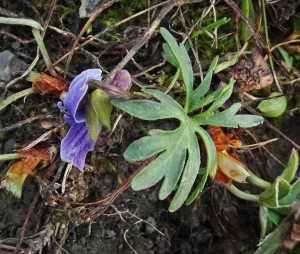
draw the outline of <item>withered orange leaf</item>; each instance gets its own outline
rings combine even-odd
[[[41,95],[50,94],[58,96],[64,91],[67,90],[65,83],[55,78],[53,78],[45,74],[34,73],[30,73],[28,80],[33,82],[32,86],[33,88],[33,92],[37,94],[43,94]]]
[[[11,192],[17,197],[20,198],[22,193],[22,185],[28,174],[33,175],[33,169],[42,161],[50,161],[51,154],[49,153],[48,149],[44,148],[37,150],[36,149],[32,149],[25,151],[19,151],[18,153],[22,156],[22,160],[17,162],[11,166],[6,175],[6,189]]]
[[[227,150],[232,146],[236,148],[237,148],[241,147],[241,143],[239,140],[233,139],[234,134],[225,134],[221,128],[222,127],[216,126],[208,126],[207,132],[211,137],[216,147],[217,152],[220,152],[224,150]]]

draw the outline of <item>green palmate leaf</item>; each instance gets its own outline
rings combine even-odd
[[[217,64],[219,57],[215,57],[211,64],[208,72],[201,84],[193,91],[190,99],[189,108],[189,112],[193,111],[195,109],[200,107],[197,106],[202,104],[199,104],[200,99],[207,93],[210,87],[213,72]],[[214,99],[212,95],[211,101],[212,100]]]
[[[291,190],[291,187],[288,182],[279,176],[280,177],[277,177],[275,181],[269,188],[259,195],[260,197],[260,201],[263,205],[271,208],[275,208],[279,207],[279,199],[280,199],[288,195]]]
[[[180,50],[179,55],[180,53],[179,63],[181,70],[181,71],[186,88],[187,92],[186,91],[187,95],[190,95],[192,93],[193,87],[193,71],[191,62],[187,52],[183,44],[180,44],[179,47]]]
[[[189,105],[189,97],[193,89],[193,71],[189,56],[188,55],[187,51],[183,44],[179,44],[179,47],[175,39],[170,33],[168,30],[162,27],[160,30],[162,36],[163,36],[177,61],[178,65],[179,65],[184,82],[186,90],[186,105],[187,109],[185,110],[188,110]]]
[[[207,132],[200,128],[197,132],[202,138],[204,143],[205,143],[207,155],[207,165],[204,171],[203,172],[200,183],[189,197],[186,202],[187,205],[191,204],[202,191],[207,180],[208,174],[210,173],[211,169],[215,167],[217,158],[216,157],[215,145],[214,144]]]
[[[242,0],[241,7],[241,9],[244,14],[248,19],[253,26],[255,23],[255,12],[253,6],[252,0]],[[244,21],[241,21],[241,40],[244,42],[248,41],[251,38],[252,34],[247,25]]]
[[[286,181],[290,183],[293,179],[295,175],[299,165],[299,157],[297,152],[296,149],[293,149],[291,154],[290,157],[288,164],[285,169],[281,175],[282,178],[286,180]]]
[[[154,120],[164,118],[176,118],[180,120],[181,124],[175,131],[152,130],[149,132],[150,136],[144,137],[136,141],[129,146],[124,154],[125,159],[132,162],[146,159],[157,153],[161,153],[156,159],[137,174],[131,182],[133,190],[141,190],[151,187],[159,181],[164,178],[159,194],[159,199],[165,199],[176,187],[178,182],[180,182],[177,191],[169,208],[170,211],[175,211],[184,203],[189,193],[198,174],[200,163],[200,153],[196,132],[202,137],[207,148],[208,155],[207,168],[211,168],[216,161],[216,154],[215,147],[209,135],[192,119],[188,116],[180,105],[170,97],[159,91],[145,89],[143,91],[159,100],[160,102],[149,101],[145,100],[131,101],[114,100],[113,104],[117,107],[135,116],[145,120]],[[208,172],[203,175],[206,180]]]
[[[173,54],[173,53],[170,47],[167,43],[165,43],[163,44],[163,48],[164,52],[163,50],[162,55],[164,58],[168,58],[166,57],[170,56],[167,61],[177,68],[179,68],[179,65],[177,60],[174,55],[170,55],[172,54]]]
[[[235,115],[238,110],[240,109],[241,105],[240,103],[235,103],[228,109],[220,113],[215,114],[211,116],[206,116],[205,112],[201,114],[199,114],[193,117],[199,125],[212,125],[219,126],[236,128],[240,126],[241,127],[246,128],[255,126],[262,123],[263,122],[263,118],[259,116],[249,115]]]
[[[100,89],[96,89],[91,95],[91,102],[92,106],[100,121],[102,125],[111,130],[110,120],[112,108],[113,107],[107,93]]]
[[[283,95],[282,97],[271,99],[260,102],[257,108],[262,112],[262,115],[269,117],[277,117],[281,115],[285,111],[287,104],[286,98]],[[269,97],[273,97],[276,96],[281,95],[281,94],[277,92],[273,92]]]
[[[245,50],[248,44],[247,42],[246,42],[241,50],[236,53],[233,55],[229,57],[228,56],[228,60],[217,65],[214,71],[214,73],[217,73],[235,64],[236,64],[236,63],[238,59],[242,54]]]
[[[226,101],[225,98],[229,98],[232,92],[233,86],[233,85],[235,82],[236,81],[232,78],[231,77],[230,83],[224,87],[203,98],[199,100],[194,99],[191,103],[190,109],[189,109],[191,113],[191,111],[205,106],[215,101],[219,101],[211,107],[205,114],[212,115],[212,109],[216,107],[218,104],[222,105]]]
[[[85,107],[85,119],[88,132],[92,140],[95,142],[97,141],[101,127],[102,127],[97,115],[91,103],[91,99],[89,95],[86,100]]]
[[[156,154],[161,153],[155,160],[140,171],[133,179],[131,184],[134,190],[142,190],[150,187],[164,179],[159,193],[159,199],[164,199],[173,192],[179,182],[178,188],[169,208],[169,211],[175,211],[182,205],[187,198],[199,171],[200,163],[200,152],[196,134],[199,134],[204,142],[207,153],[207,165],[205,171],[203,171],[201,182],[187,202],[192,202],[197,195],[201,192],[207,179],[210,170],[216,162],[216,154],[215,145],[206,131],[200,127],[196,120],[188,116],[184,109],[174,100],[169,96],[157,90],[144,89],[143,91],[159,101],[141,100],[128,101],[122,100],[112,100],[113,105],[136,117],[146,120],[152,120],[174,118],[180,120],[180,125],[177,129],[172,131],[152,130],[149,133],[150,136],[144,137],[132,143],[127,149],[124,154],[126,160],[133,162],[144,160]],[[231,108],[230,114],[230,118],[235,119],[234,126],[230,127],[245,126],[252,126],[256,123],[261,122],[260,118],[248,121],[246,121],[246,115],[234,115],[240,107],[240,104]],[[212,116],[218,120],[218,115],[224,112]],[[223,120],[220,125],[224,127]]]
[[[156,154],[160,154],[153,161],[139,172],[132,180],[131,185],[134,190],[140,190],[148,188],[163,180],[159,193],[159,198],[164,199],[170,195],[172,191],[176,191],[169,208],[171,212],[177,210],[186,200],[191,190],[199,172],[200,162],[200,150],[198,142],[197,134],[201,137],[205,145],[207,154],[207,165],[201,172],[202,179],[193,193],[189,198],[187,203],[191,203],[202,190],[204,186],[210,171],[216,163],[216,148],[211,138],[205,130],[198,125],[202,125],[212,124],[227,127],[251,127],[263,122],[263,117],[244,115],[234,115],[242,105],[236,103],[229,109],[214,115],[213,111],[223,104],[227,100],[231,94],[234,81],[233,78],[228,85],[205,98],[202,98],[209,89],[213,71],[217,64],[218,58],[215,58],[212,63],[207,75],[199,87],[193,92],[193,73],[191,64],[186,49],[182,44],[178,46],[177,42],[174,38],[165,28],[161,28],[161,34],[165,39],[168,46],[164,46],[166,54],[173,54],[179,66],[186,88],[186,97],[185,108],[169,96],[158,90],[144,89],[141,91],[150,96],[155,98],[155,100],[113,100],[112,104],[117,107],[134,116],[144,120],[153,120],[175,118],[180,121],[180,126],[176,129],[172,131],[157,130],[157,129],[149,131],[149,136],[144,137],[132,143],[127,149],[124,154],[125,159],[131,162],[142,161]],[[187,113],[195,109],[209,104],[212,103],[208,111],[191,118]]]

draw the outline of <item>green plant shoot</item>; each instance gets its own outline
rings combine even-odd
[[[158,90],[144,89],[142,91],[157,100],[113,100],[112,104],[133,116],[145,120],[153,120],[174,118],[180,120],[180,126],[176,129],[172,131],[167,131],[156,129],[150,131],[148,136],[142,138],[132,143],[127,149],[124,154],[125,159],[131,162],[140,161],[147,159],[156,154],[160,154],[157,158],[138,173],[133,179],[131,185],[134,190],[140,190],[148,188],[154,185],[162,179],[164,179],[159,192],[159,199],[165,199],[175,190],[177,190],[168,210],[173,212],[180,208],[187,198],[197,177],[201,163],[200,152],[200,148],[198,142],[197,133],[201,137],[205,145],[207,154],[207,164],[202,176],[201,182],[196,189],[196,193],[201,192],[207,179],[210,170],[216,161],[216,148],[208,133],[199,125],[205,125],[212,124],[229,127],[251,127],[262,123],[263,117],[248,115],[235,115],[241,106],[239,103],[233,104],[229,109],[217,114],[214,111],[220,107],[231,95],[234,82],[232,79],[229,84],[223,88],[206,97],[203,97],[209,90],[213,72],[217,64],[218,56],[214,59],[204,80],[194,91],[193,88],[193,72],[191,63],[186,48],[181,44],[178,45],[175,39],[165,28],[161,28],[161,33],[167,43],[168,48],[174,57],[173,59],[180,70],[184,82],[186,95],[184,108],[171,97]],[[188,113],[211,103],[211,106],[204,112],[191,117]]]

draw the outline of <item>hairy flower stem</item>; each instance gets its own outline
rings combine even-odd
[[[271,183],[268,182],[260,178],[251,172],[249,171],[247,172],[251,175],[247,177],[247,180],[255,186],[257,187],[265,190],[271,186]]]
[[[33,93],[33,88],[29,88],[14,94],[10,96],[0,103],[0,110],[1,110],[16,100],[20,98],[28,95],[32,93]]]
[[[23,157],[19,154],[17,153],[13,153],[11,154],[4,154],[0,155],[0,161],[7,160],[19,159]]]
[[[244,192],[238,189],[233,185],[233,184],[229,186],[225,185],[225,186],[231,193],[240,198],[245,200],[254,201],[259,203],[259,197],[258,195],[250,194]]]

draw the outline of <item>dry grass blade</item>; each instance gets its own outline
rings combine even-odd
[[[19,128],[36,120],[41,119],[49,118],[53,118],[53,116],[49,114],[50,115],[39,115],[31,118],[25,119],[27,120],[20,121],[16,123],[6,127],[2,128],[0,128],[0,132],[4,132],[12,130],[16,128]]]
[[[281,136],[294,146],[296,149],[300,150],[300,146],[298,145],[284,134],[275,127],[269,122],[265,119],[264,122],[265,125]],[[251,107],[246,105],[242,106],[251,113],[255,115],[259,115],[260,117],[260,114],[255,110]]]
[[[11,81],[5,86],[5,90],[6,90],[12,85],[21,80],[29,74],[37,63],[39,59],[40,55],[40,51],[38,47],[36,56],[34,60],[25,72],[19,77]],[[57,0],[52,0],[49,12],[48,13],[47,18],[43,26],[43,30],[44,29],[41,34],[42,39],[43,38],[46,32],[55,7]],[[54,68],[52,71],[56,72],[55,71]],[[54,66],[53,64],[52,67]]]
[[[20,151],[24,151],[28,150],[32,148],[39,143],[48,139],[50,135],[58,130],[60,128],[55,128],[51,130],[50,130],[39,137],[39,138],[32,142],[27,146],[22,149],[20,149]]]
[[[82,37],[85,32],[88,28],[91,23],[95,20],[102,11],[109,7],[113,4],[122,0],[111,0],[100,7],[97,12],[94,13],[89,19],[86,23],[84,27],[82,29],[77,37],[77,38],[73,45],[68,58],[67,61],[65,71],[67,74],[69,66],[72,59],[73,54],[78,43],[80,38]]]
[[[106,83],[110,83],[117,72],[123,68],[135,54],[150,38],[152,34],[165,16],[176,4],[174,0],[173,2],[170,2],[162,8],[157,17],[152,23],[148,30],[147,30],[141,38],[141,39],[136,42],[136,43],[129,52],[123,59],[110,73],[106,78],[105,81]]]

